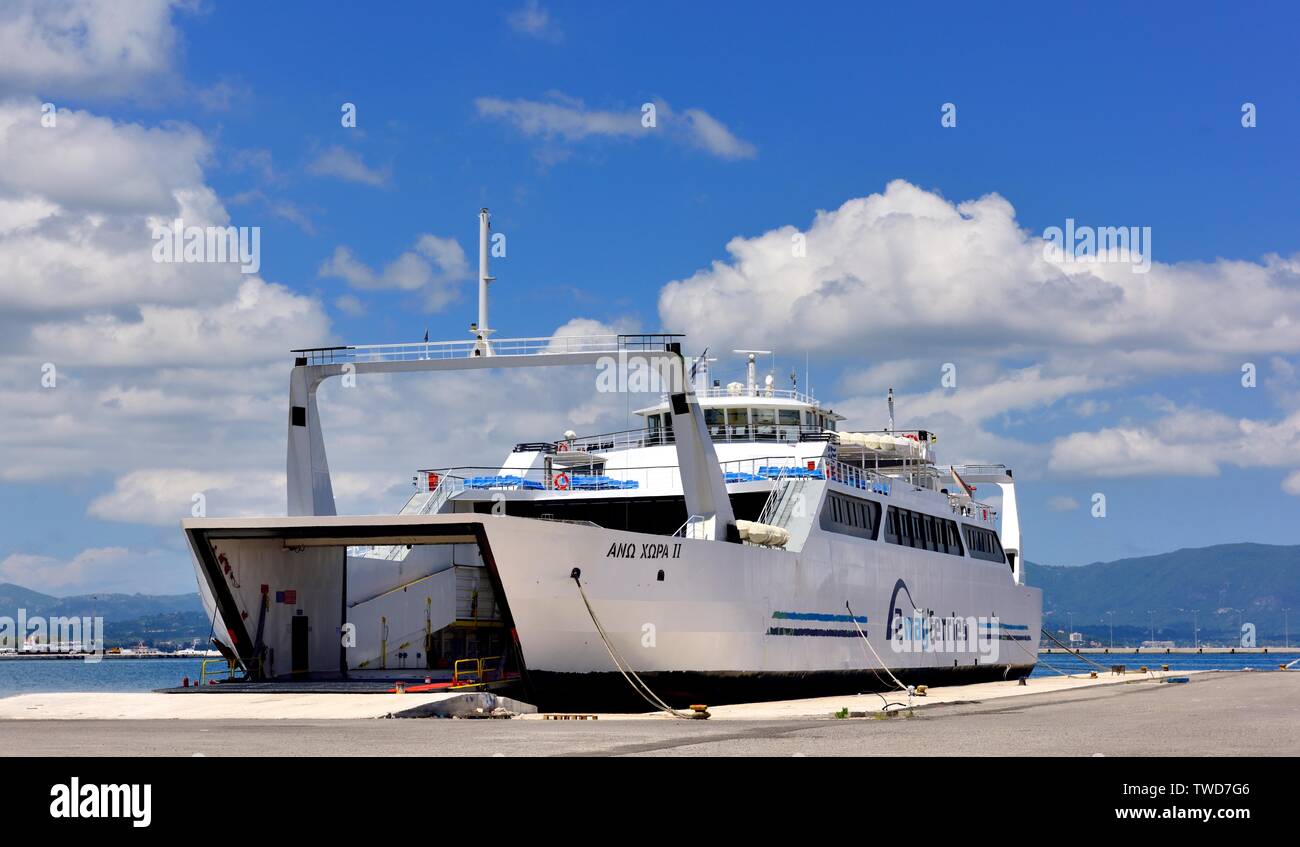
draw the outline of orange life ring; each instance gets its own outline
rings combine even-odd
[[[562,472],[561,473],[555,474],[553,478],[553,486],[559,490],[568,490],[570,482],[568,475]]]
[[[562,441],[557,443],[557,452],[567,452],[569,449],[569,445],[567,441]]]

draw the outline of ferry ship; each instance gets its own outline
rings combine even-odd
[[[225,652],[253,679],[413,679],[448,685],[506,682],[544,709],[652,708],[819,696],[918,685],[1028,676],[1037,658],[1042,593],[1025,584],[1013,470],[1000,465],[939,465],[933,432],[895,429],[892,390],[883,429],[856,429],[791,378],[787,388],[760,370],[766,351],[742,350],[743,376],[725,383],[711,375],[717,357],[687,355],[683,337],[671,334],[498,339],[488,323],[489,215],[480,211],[479,318],[467,340],[293,350],[288,417],[288,517],[186,519],[184,523],[203,599]],[[595,368],[598,380],[648,374],[664,393],[635,413],[641,425],[629,431],[596,434],[556,433],[510,447],[499,465],[478,468],[428,462],[414,474],[411,498],[396,516],[337,516],[315,392],[324,379],[369,374],[564,366]],[[994,488],[997,504],[979,499]]]

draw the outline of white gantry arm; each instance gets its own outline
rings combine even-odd
[[[1023,555],[1014,482],[999,482],[998,484],[1002,492],[1001,525],[1002,544],[1005,552],[1011,557],[1014,580],[1017,585],[1023,584]]]
[[[1015,584],[1023,584],[1023,553],[1014,480],[1012,470],[1002,465],[959,465],[953,467],[967,483],[981,483],[998,485],[1002,495],[1002,505],[1000,510],[1001,524],[1001,543],[1011,563]]]
[[[340,365],[295,365],[291,372],[290,385],[290,410],[288,426],[287,455],[287,514],[291,516],[304,516],[308,515],[331,516],[336,514],[332,485],[323,439],[316,399],[317,388],[324,379],[343,373]]]
[[[696,516],[704,519],[701,537],[717,540],[740,541],[732,508],[716,452],[703,415],[694,394],[684,381],[677,384],[687,387],[687,392],[670,394],[670,407],[680,475],[688,518]]]
[[[289,516],[337,514],[316,399],[317,388],[326,379],[344,374],[391,373],[602,364],[623,355],[669,356],[671,373],[685,392],[673,396],[674,433],[688,514],[714,520],[711,537],[724,540],[735,534],[735,523],[718,460],[699,407],[685,373],[685,362],[680,351],[680,336],[661,334],[629,336],[597,336],[494,340],[487,352],[483,338],[461,342],[441,342],[300,350],[291,373],[287,452],[287,506]]]

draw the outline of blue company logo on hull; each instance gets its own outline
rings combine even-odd
[[[1001,625],[997,617],[959,616],[955,611],[946,616],[917,606],[905,581],[900,578],[896,582],[891,595],[887,612],[887,640],[895,653],[937,653],[978,654],[978,661],[995,662],[999,659],[999,642],[1003,640],[1028,640],[1028,635],[1001,637],[1002,629],[1021,629],[1027,631],[1028,627],[1023,625]],[[912,608],[905,613],[899,604],[901,594]]]
[[[852,616],[845,614],[806,612],[775,611],[771,614],[773,620],[797,622],[840,623],[865,625],[868,620],[866,616]],[[828,628],[785,626],[769,626],[765,634],[776,636],[846,637],[858,637],[857,628]]]
[[[1007,624],[994,621],[981,622],[981,626],[988,629],[989,637],[996,636],[999,640],[1010,641],[1028,641],[1032,638],[1028,633],[1029,625],[1013,624]]]

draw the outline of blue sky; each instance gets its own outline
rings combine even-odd
[[[201,490],[212,514],[282,511],[284,390],[288,347],[462,337],[473,314],[476,210],[489,205],[509,252],[494,265],[493,322],[506,337],[605,327],[688,332],[693,346],[775,348],[779,377],[810,357],[816,391],[864,428],[882,425],[884,388],[898,390],[902,422],[939,430],[941,459],[1004,461],[1017,469],[1029,559],[1066,565],[1228,541],[1300,543],[1300,217],[1294,9],[1250,3],[1190,14],[1182,4],[1102,5],[1088,10],[1005,4],[993,11],[955,3],[911,11],[838,5],[811,13],[749,5],[513,3],[486,10],[447,5],[170,4],[160,0],[104,9],[13,4],[0,15],[0,71],[0,213],[0,357],[5,426],[0,434],[0,579],[61,593],[86,590],[184,591],[193,584],[177,525]],[[625,425],[626,402],[594,403],[582,381],[509,376],[492,385],[378,382],[359,394],[322,397],[342,508],[368,512],[400,507],[410,469],[469,457],[492,462],[515,441]],[[261,266],[254,284],[232,269],[150,263],[149,224],[183,214],[191,221],[262,227]],[[1151,227],[1150,274],[1111,265],[1079,271],[1043,262],[1037,238],[1070,217],[1081,225]],[[809,259],[789,265],[790,232],[807,234]],[[59,364],[59,388],[41,389],[39,366]],[[43,102],[56,104],[59,127],[38,127]],[[659,125],[640,127],[641,104],[655,103]],[[357,127],[341,127],[341,104],[356,104]],[[960,374],[955,389],[938,384],[946,362]],[[942,104],[956,105],[956,127],[940,126]],[[1241,386],[1242,364],[1256,365],[1257,387]],[[1258,125],[1242,127],[1242,104],[1255,104]],[[1106,517],[1091,516],[1093,494],[1106,495]]]

